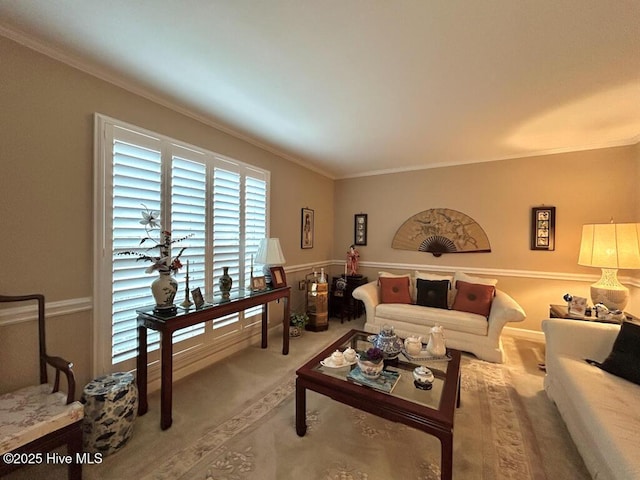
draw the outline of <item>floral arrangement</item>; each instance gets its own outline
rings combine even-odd
[[[375,347],[371,347],[365,352],[360,354],[360,360],[363,360],[371,362],[375,364],[380,363],[383,359],[384,355],[381,349]]]
[[[140,242],[140,245],[150,242],[155,243],[143,252],[127,251],[118,253],[122,255],[135,255],[140,260],[148,261],[152,263],[145,271],[145,273],[151,273],[157,270],[162,273],[175,273],[183,266],[179,258],[187,247],[182,247],[177,256],[170,258],[170,248],[172,244],[183,240],[191,236],[190,235],[177,239],[172,239],[170,231],[164,230],[160,230],[160,240],[157,241],[151,237],[151,232],[156,229],[161,229],[159,212],[151,211],[143,203],[142,219],[139,223],[145,227],[146,235]],[[158,255],[154,255],[150,253],[154,250],[158,250]]]
[[[290,325],[295,327],[302,328],[307,324],[308,320],[308,315],[305,313],[293,313],[291,314],[290,315]]]

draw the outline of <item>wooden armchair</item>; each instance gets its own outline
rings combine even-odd
[[[72,368],[73,364],[59,357],[50,356],[46,353],[45,330],[45,301],[43,295],[34,294],[19,296],[0,296],[0,303],[38,301],[39,352],[40,384],[23,388],[13,392],[0,394],[0,464],[0,477],[26,463],[35,463],[46,464],[47,452],[67,444],[67,454],[72,457],[72,462],[69,466],[68,475],[70,480],[80,480],[82,476],[81,458],[82,450],[82,424],[84,413],[83,404],[74,400],[75,388],[75,380]],[[47,383],[47,365],[55,368],[55,377],[53,387]],[[66,377],[67,395],[59,391],[61,372]],[[11,456],[4,453],[14,453],[13,458],[22,461],[11,461]]]

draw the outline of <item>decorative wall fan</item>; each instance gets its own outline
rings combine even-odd
[[[392,248],[414,251],[430,252],[437,257],[444,253],[490,252],[491,248],[487,235],[479,224],[470,217],[458,211],[450,209],[439,208],[426,210],[407,219],[397,231],[392,242]]]

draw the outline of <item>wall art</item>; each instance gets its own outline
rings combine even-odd
[[[533,207],[531,211],[531,250],[546,250],[550,251],[555,250],[555,224],[556,208],[551,206],[544,206]]]
[[[426,210],[414,215],[404,222],[397,231],[392,242],[392,248],[415,251],[428,252],[438,257],[445,253],[491,252],[491,248],[487,235],[477,222],[465,214],[455,210],[443,208]]]
[[[354,244],[360,246],[367,246],[367,229],[368,215],[361,213],[354,216]]]
[[[313,248],[314,238],[314,210],[307,208],[302,208],[301,217],[301,249],[308,249]]]

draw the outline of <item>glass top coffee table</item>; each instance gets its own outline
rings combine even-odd
[[[401,353],[397,359],[385,361],[385,371],[398,373],[399,377],[390,393],[357,382],[350,378],[350,373],[357,366],[347,364],[343,367],[331,368],[325,365],[325,359],[337,350],[343,351],[350,346],[358,352],[364,352],[373,345],[368,340],[371,334],[363,331],[351,330],[296,371],[296,431],[299,436],[304,436],[306,432],[306,390],[308,389],[327,396],[337,401],[389,420],[399,422],[439,438],[441,445],[441,479],[452,479],[453,430],[455,409],[459,405],[461,352],[451,349],[447,349],[447,360],[410,360]],[[432,371],[435,377],[431,389],[427,390],[419,389],[414,385],[413,370],[420,365],[424,365]]]

